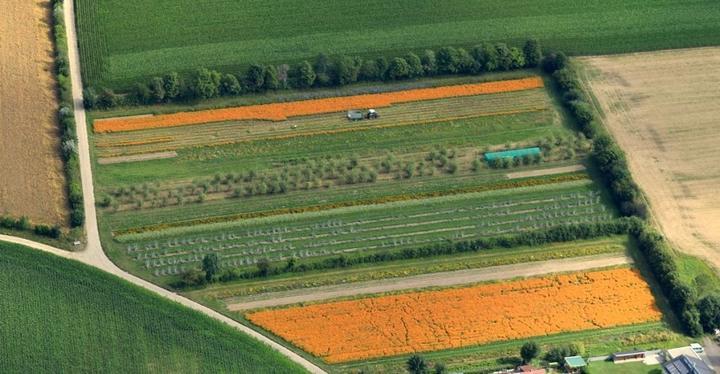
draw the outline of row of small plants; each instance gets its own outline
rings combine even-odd
[[[142,105],[213,98],[219,96],[231,96],[282,89],[305,89],[313,87],[338,87],[362,81],[394,81],[427,76],[459,74],[480,74],[485,72],[504,71],[536,67],[542,59],[542,50],[537,40],[527,40],[522,49],[501,43],[482,43],[469,51],[463,48],[445,47],[436,50],[426,50],[420,55],[410,52],[401,57],[396,57],[389,60],[383,56],[373,59],[342,55],[331,57],[321,54],[312,62],[304,61],[292,66],[287,64],[271,65],[252,64],[243,74],[223,74],[215,70],[199,69],[186,79],[174,71],[160,77],[152,77],[149,82],[138,82],[130,92],[118,94],[107,88],[98,90],[91,87],[85,90],[85,105],[89,108],[106,109],[123,105]]]
[[[287,208],[264,211],[259,211],[222,216],[216,216],[207,218],[156,224],[123,230],[113,231],[116,236],[166,230],[171,228],[209,224],[280,215],[285,214],[299,214],[353,206],[381,204],[390,202],[414,200],[467,193],[536,186],[546,185],[587,179],[587,175],[583,173],[568,174],[515,180],[506,180],[470,187],[450,190],[403,194],[386,196],[378,198],[359,200],[344,201],[336,203],[293,208]]]

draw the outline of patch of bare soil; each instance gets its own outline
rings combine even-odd
[[[627,155],[633,175],[648,197],[654,217],[669,240],[680,250],[704,258],[720,269],[720,135],[720,48],[702,48],[623,55],[581,58],[584,78],[605,115],[604,121]]]
[[[4,0],[1,5],[4,16],[0,17],[0,213],[16,217],[27,216],[32,222],[66,225],[68,220],[68,208],[62,162],[59,151],[60,135],[56,115],[58,108],[53,70],[53,49],[51,37],[50,1]]]

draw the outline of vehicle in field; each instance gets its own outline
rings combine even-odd
[[[355,121],[366,119],[374,119],[379,118],[378,112],[374,109],[370,109],[365,112],[361,110],[348,110],[347,115],[348,120]]]

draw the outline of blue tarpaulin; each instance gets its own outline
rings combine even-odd
[[[484,154],[485,160],[489,161],[499,159],[519,157],[528,156],[535,156],[541,154],[541,149],[538,147],[533,147],[531,148],[527,148],[511,150],[496,152],[489,152]]]

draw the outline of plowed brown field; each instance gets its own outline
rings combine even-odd
[[[61,159],[59,153],[59,132],[56,120],[57,104],[53,71],[52,45],[50,30],[50,1],[4,0],[1,7],[5,16],[0,17],[0,213],[18,217],[27,215],[33,222],[52,224],[65,224],[67,220],[67,205]]]
[[[632,173],[647,195],[655,218],[670,241],[681,250],[704,258],[720,269],[720,153],[718,149],[720,143],[720,48],[693,49],[586,58],[581,59],[585,79],[605,115],[604,121],[628,156]]]

